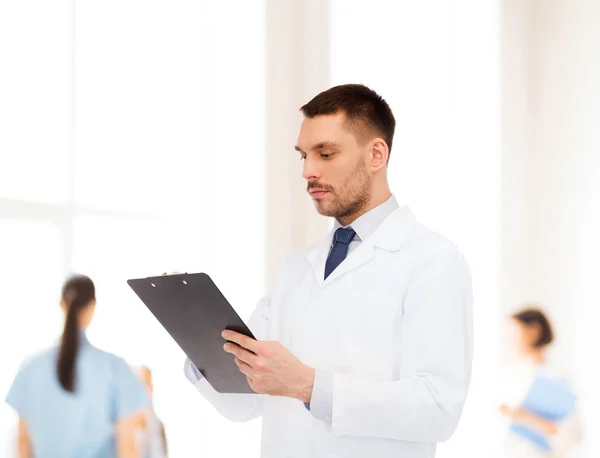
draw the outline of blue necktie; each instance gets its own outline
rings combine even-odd
[[[346,228],[339,228],[335,231],[334,238],[334,242],[328,257],[326,261],[324,278],[327,279],[329,275],[333,272],[346,257],[348,252],[349,245],[356,233],[351,227]]]

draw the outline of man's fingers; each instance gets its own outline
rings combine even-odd
[[[256,383],[258,379],[256,371],[251,367],[242,361],[236,358],[235,361],[238,366],[240,370],[246,377],[248,384],[252,390],[259,394],[263,394],[260,387]]]
[[[251,366],[236,357],[235,362],[242,373],[252,380],[254,377],[254,371]]]
[[[224,346],[224,350],[229,353],[233,354],[237,358],[252,367],[254,367],[256,363],[256,355],[242,347],[238,345],[234,344],[228,341]]]
[[[259,345],[257,341],[249,337],[234,331],[226,330],[222,332],[222,337],[232,342],[236,343],[242,347],[254,353],[254,354],[258,354],[258,347]]]

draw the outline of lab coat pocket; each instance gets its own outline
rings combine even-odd
[[[393,298],[386,295],[377,294],[367,297],[357,298],[347,305],[345,311],[337,314],[334,326],[330,335],[329,350],[329,357],[331,363],[338,372],[357,374],[378,380],[386,380],[390,374],[393,363],[393,351],[391,347],[395,309]]]
[[[359,376],[366,379],[381,381],[387,379],[388,370],[388,366],[385,362],[372,358],[361,360],[356,358],[351,362],[344,358],[340,357],[338,352],[332,359],[333,372],[343,374],[351,374]]]

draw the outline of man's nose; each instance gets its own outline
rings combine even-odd
[[[316,161],[308,156],[304,159],[303,170],[303,175],[302,173],[303,178],[310,182],[319,179],[320,173],[318,165]]]

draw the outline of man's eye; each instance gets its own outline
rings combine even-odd
[[[333,155],[334,154],[330,154],[324,153],[326,154],[321,154],[321,157],[325,159],[330,159]]]
[[[301,160],[305,160],[306,158],[306,156],[301,155],[300,158]]]

